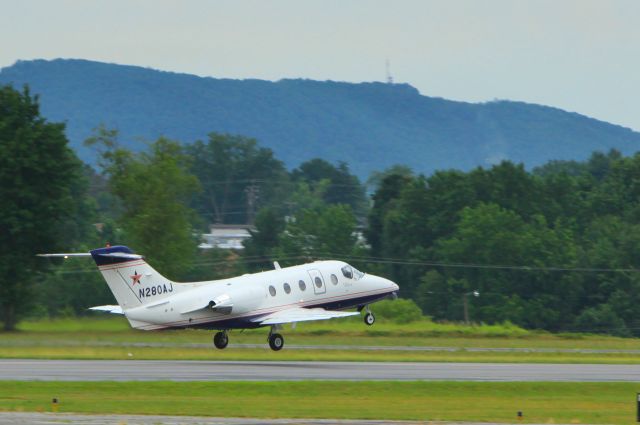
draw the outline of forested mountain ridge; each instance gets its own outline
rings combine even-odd
[[[206,78],[142,68],[81,60],[21,61],[0,71],[0,83],[10,83],[18,87],[28,83],[32,92],[40,95],[42,112],[50,121],[67,121],[67,135],[83,161],[94,162],[93,153],[81,144],[100,123],[119,130],[121,141],[134,150],[144,149],[144,140],[153,140],[162,135],[184,142],[205,139],[209,132],[240,134],[258,139],[261,145],[270,148],[291,168],[314,157],[321,157],[332,162],[345,161],[355,173],[362,177],[395,164],[405,164],[417,171],[429,174],[437,169],[453,168],[467,170],[479,165],[490,165],[506,159],[533,167],[551,160],[585,160],[594,150],[607,151],[614,148],[627,155],[640,149],[640,134],[629,129],[551,107],[508,101],[498,101],[474,104],[424,96],[408,84],[363,83],[357,84],[328,81],[295,80],[267,81]]]

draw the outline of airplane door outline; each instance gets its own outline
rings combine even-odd
[[[326,292],[326,286],[325,281],[320,271],[316,269],[313,269],[308,271],[308,273],[311,279],[311,283],[312,283],[314,289],[314,293],[318,295],[327,293]],[[316,278],[320,278],[319,279],[321,283],[321,285],[319,288],[316,284]]]

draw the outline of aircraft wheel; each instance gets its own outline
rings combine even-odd
[[[220,331],[222,332],[217,332],[214,336],[213,340],[215,347],[219,349],[223,349],[227,347],[229,341],[228,336],[225,331]]]
[[[276,333],[269,335],[269,340],[268,340],[270,348],[274,351],[278,351],[282,349],[284,345],[284,339],[281,334]]]
[[[375,322],[375,316],[371,313],[367,313],[364,317],[364,323],[369,326],[372,326]]]

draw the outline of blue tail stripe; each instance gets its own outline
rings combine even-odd
[[[111,257],[100,255],[105,254],[120,252],[121,253],[133,254],[134,252],[126,246],[118,245],[109,247],[95,249],[90,251],[92,257],[98,266],[109,265],[123,263],[132,261],[136,261],[138,259],[115,257]]]

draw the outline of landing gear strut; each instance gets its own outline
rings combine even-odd
[[[369,326],[372,326],[375,322],[375,317],[371,311],[370,312],[369,306],[367,306],[365,307],[366,313],[364,317],[364,323]]]
[[[219,349],[223,349],[227,347],[229,340],[226,331],[220,331],[215,334],[213,340],[215,347]]]
[[[273,351],[278,351],[282,349],[284,345],[284,339],[282,335],[278,333],[274,333],[274,331],[278,329],[274,326],[272,328],[268,338],[268,342],[270,347]]]

